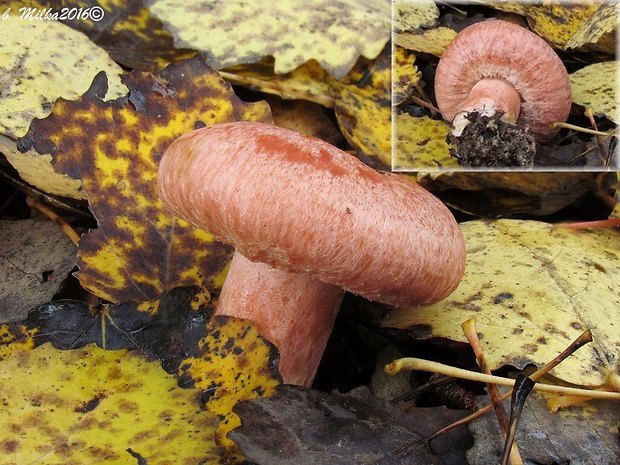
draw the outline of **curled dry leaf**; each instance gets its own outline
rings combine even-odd
[[[427,308],[395,309],[380,322],[381,326],[404,329],[415,338],[444,337],[464,342],[460,323],[475,316],[482,344],[491,370],[508,364],[520,368],[532,363],[540,366],[553,358],[586,329],[592,330],[593,341],[560,364],[552,373],[561,379],[578,385],[597,386],[616,383],[620,368],[619,347],[620,271],[617,266],[620,255],[620,233],[614,228],[586,230],[577,230],[534,221],[500,220],[496,221],[473,221],[461,224],[468,248],[468,261],[464,277],[458,289],[444,301]]]

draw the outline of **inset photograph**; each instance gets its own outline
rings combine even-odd
[[[395,2],[394,6],[393,37],[393,106],[394,138],[392,170],[405,172],[518,170],[523,171],[614,171],[620,169],[620,157],[617,147],[618,102],[617,91],[618,62],[616,58],[617,5],[609,3],[548,2],[542,5],[526,2],[476,1],[453,3],[415,0]]]

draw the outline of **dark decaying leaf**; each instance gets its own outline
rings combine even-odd
[[[320,464],[356,465],[377,464],[385,465],[414,464],[466,464],[465,451],[471,444],[467,427],[458,428],[432,441],[429,447],[422,439],[439,429],[465,416],[466,412],[451,410],[441,407],[429,409],[403,407],[372,397],[366,387],[358,388],[346,394],[335,393],[331,394],[290,385],[277,386],[274,396],[238,403],[234,410],[241,418],[242,425],[228,434],[238,445],[248,460],[260,465],[297,465]]]
[[[137,349],[154,358],[161,359],[168,373],[176,371],[182,359],[190,355],[199,356],[199,341],[206,336],[208,322],[214,306],[205,290],[197,287],[176,288],[151,302],[114,304],[93,307],[82,301],[64,300],[47,303],[32,311],[25,320],[0,325],[0,359],[4,358],[18,347],[15,343],[19,341],[33,348],[49,341],[55,347],[63,350],[79,348],[92,343],[109,350]]]

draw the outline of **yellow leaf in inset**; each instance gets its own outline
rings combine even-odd
[[[566,48],[578,48],[585,44],[597,43],[604,35],[613,32],[617,26],[618,16],[617,5],[614,3],[600,5],[596,12],[589,17],[566,43]]]
[[[441,56],[448,45],[454,38],[458,32],[447,27],[440,26],[436,28],[430,29],[417,33],[403,33],[395,35],[394,39],[396,44],[402,47],[413,51],[420,52],[437,56]]]
[[[420,82],[421,74],[418,68],[415,64],[416,56],[401,47],[396,46],[393,50],[392,57],[392,105],[398,105],[414,92],[416,85]]]
[[[449,146],[446,139],[451,130],[450,126],[441,120],[437,120],[426,117],[413,117],[403,112],[396,112],[395,117],[394,142],[395,146],[393,154],[392,167],[393,171],[438,171],[455,169],[460,167],[457,160],[450,155]]]
[[[55,169],[81,181],[99,227],[82,238],[79,248],[78,277],[84,287],[99,296],[113,302],[126,302],[156,299],[161,293],[174,287],[196,285],[216,289],[222,285],[232,249],[214,240],[211,235],[176,218],[165,211],[158,197],[156,181],[159,159],[172,140],[194,129],[220,122],[240,120],[272,121],[269,109],[265,102],[246,103],[237,98],[232,89],[199,55],[188,61],[170,66],[155,74],[134,71],[125,77],[124,81],[130,90],[128,97],[105,103],[98,98],[105,88],[105,75],[98,75],[89,91],[77,101],[58,100],[50,117],[34,121],[27,136],[20,140],[20,146],[26,149],[34,148],[39,154],[51,154],[55,159]]]
[[[343,77],[352,67],[360,56],[372,59],[380,53],[389,40],[391,15],[390,2],[383,0],[369,0],[362,2],[351,0],[301,0],[272,2],[268,3],[221,0],[183,3],[173,0],[148,0],[145,4],[166,26],[174,36],[176,46],[195,48],[206,53],[208,64],[217,69],[239,64],[256,62],[267,56],[275,57],[275,73],[287,73],[310,59],[314,59],[337,79]]]
[[[149,362],[135,353],[126,351],[105,351],[92,345],[76,350],[60,351],[46,344],[38,348],[17,353],[0,363],[0,388],[2,400],[2,414],[0,418],[0,455],[11,463],[19,464],[86,463],[124,464],[137,463],[177,464],[219,463],[220,453],[214,441],[214,434],[218,424],[217,418],[201,408],[200,393],[193,389],[178,388],[176,379],[163,371],[159,362]]]
[[[416,30],[420,28],[433,26],[438,19],[440,14],[439,9],[433,0],[399,0],[394,2],[393,7],[393,31],[397,33]]]
[[[489,6],[505,12],[515,13],[526,17],[531,30],[553,46],[564,50],[567,43],[587,20],[600,8],[601,2],[594,0],[586,0],[578,2],[561,2],[554,0],[544,0],[540,2],[516,2],[509,0],[503,0],[494,2],[489,2]]]
[[[581,105],[587,108],[590,107],[596,116],[604,116],[616,123],[620,123],[620,117],[618,110],[620,107],[620,97],[617,92],[617,79],[620,66],[619,61],[610,61],[608,62],[596,63],[585,67],[573,73],[569,77],[571,82],[573,99],[574,103]]]
[[[464,321],[474,317],[487,360],[492,370],[508,364],[522,369],[527,364],[543,365],[561,352],[586,329],[591,329],[593,340],[555,368],[552,374],[567,382],[587,386],[600,386],[617,377],[620,370],[620,267],[620,232],[615,228],[580,230],[533,221],[500,220],[496,221],[471,221],[461,225],[467,244],[468,260],[464,277],[457,290],[442,302],[426,308],[396,309],[380,322],[382,326],[405,329],[416,338],[443,337],[465,342],[461,327]]]

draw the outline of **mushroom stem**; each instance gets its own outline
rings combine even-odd
[[[285,383],[306,386],[310,386],[314,378],[344,295],[342,288],[325,283],[305,273],[293,273],[277,269],[265,264],[251,261],[238,252],[235,252],[215,311],[215,315],[224,315],[251,320],[255,323],[261,335],[274,344],[280,352],[279,370]]]
[[[477,82],[473,87],[452,122],[453,126],[452,134],[458,137],[469,123],[468,114],[475,111],[484,116],[493,116],[497,113],[502,114],[501,120],[511,124],[516,124],[519,117],[521,105],[521,97],[513,85],[506,80],[497,78],[484,78]]]

